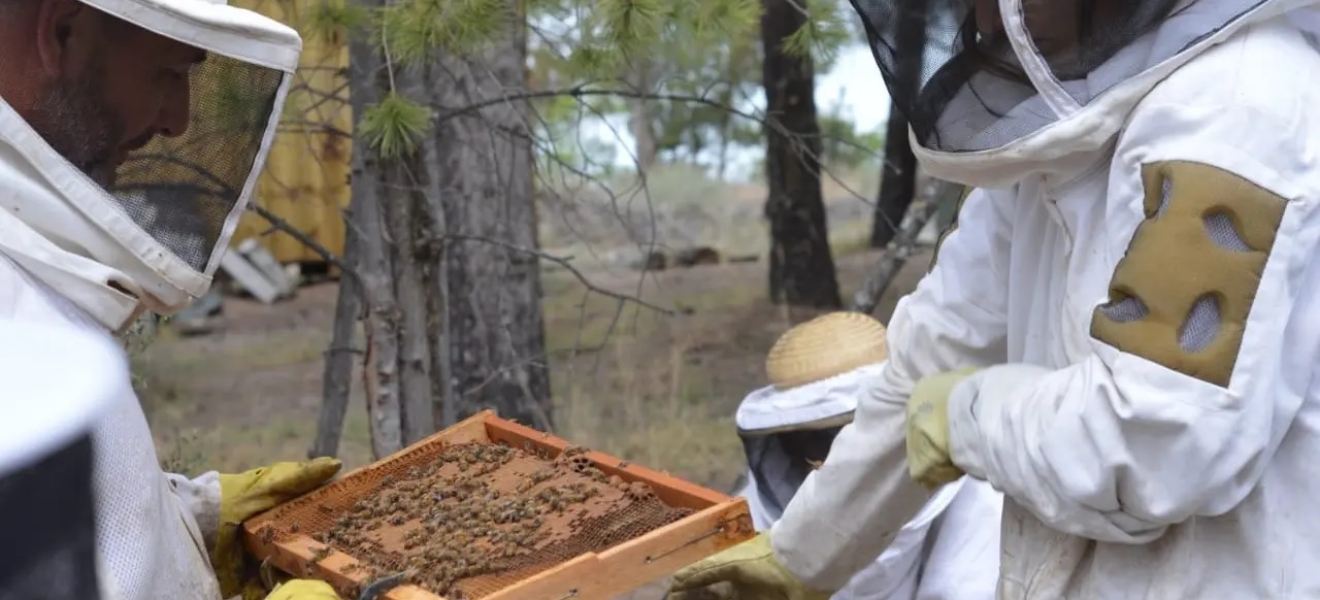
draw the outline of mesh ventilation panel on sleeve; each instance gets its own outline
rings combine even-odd
[[[1055,122],[1058,116],[1041,99],[1010,42],[996,0],[850,0],[865,26],[869,44],[895,107],[906,116],[919,142],[929,150],[945,152],[983,151],[1001,147]],[[1022,0],[1020,11],[1030,40],[1031,52],[1041,57],[1064,89],[1083,106],[1108,89],[1176,55],[1263,1],[1193,3],[1173,13],[1177,0]]]
[[[141,228],[198,272],[211,272],[215,265],[210,264],[216,245],[224,242],[225,227],[255,173],[254,166],[270,120],[272,110],[285,73],[212,53],[207,60],[192,69],[189,126],[185,134],[175,137],[157,136],[152,142],[132,153],[119,169],[109,190],[125,211]]]

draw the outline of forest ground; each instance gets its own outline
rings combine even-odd
[[[616,301],[594,294],[583,304],[585,287],[566,269],[546,269],[542,282],[557,436],[718,490],[731,492],[744,464],[733,422],[733,410],[746,393],[764,384],[764,356],[777,337],[804,314],[791,315],[768,301],[765,258],[756,262],[710,265],[648,273],[604,261],[584,264],[583,273],[596,286],[637,296],[676,312],[668,316],[631,305],[619,315]],[[184,339],[167,330],[134,361],[142,397],[165,468],[193,474],[212,469],[232,472],[280,460],[303,459],[315,434],[321,398],[322,356],[328,345],[337,287],[331,281],[302,287],[294,298],[267,306],[246,298],[226,297],[222,332]],[[828,211],[840,287],[846,303],[875,265],[881,253],[863,249],[871,215],[854,200],[831,202]],[[729,256],[746,250],[763,254],[767,243],[756,189],[725,190],[715,245]],[[367,419],[359,384],[354,390],[339,448],[348,469],[371,461]],[[898,296],[910,290],[930,262],[925,250],[913,257],[883,299],[876,315],[886,321]],[[634,597],[656,597],[658,587]],[[699,209],[712,203],[689,199]],[[673,192],[672,197],[705,196]],[[671,230],[691,232],[695,229],[673,226]]]

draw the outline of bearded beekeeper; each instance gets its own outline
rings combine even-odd
[[[0,0],[0,320],[74,327],[108,339],[145,311],[172,313],[205,293],[263,164],[301,48],[300,37],[289,28],[254,13],[203,0]],[[96,544],[105,566],[104,577],[122,600],[257,598],[264,597],[237,537],[239,521],[318,486],[336,474],[339,462],[282,463],[240,474],[207,473],[194,480],[161,472],[147,422],[126,377],[115,382],[113,404],[93,428]],[[336,598],[326,584],[294,580],[273,593],[270,598]],[[81,369],[73,354],[62,370],[77,377]],[[19,338],[1,337],[0,348],[20,344]]]
[[[735,418],[748,460],[748,484],[740,494],[747,499],[755,527],[763,531],[779,518],[809,473],[828,460],[832,440],[851,419],[868,382],[879,374],[887,354],[885,329],[879,321],[857,312],[837,312],[824,315],[793,327],[779,338],[765,360],[770,385],[753,391],[739,405]],[[911,521],[903,524],[892,544],[834,595],[832,600],[992,600],[998,575],[999,525],[1003,497],[984,482],[965,476],[940,488]]]
[[[771,532],[676,574],[675,592],[727,581],[742,598],[818,598],[834,591],[883,552],[936,487],[968,475],[1005,493],[998,592],[1000,599],[1100,599],[1317,598],[1320,590],[1320,520],[1310,518],[1320,491],[1320,247],[1320,4],[1314,0],[1133,0],[1129,2],[992,0],[964,3],[855,0],[894,101],[908,116],[915,153],[931,175],[973,187],[924,280],[899,305],[888,327],[890,356],[850,425],[841,430],[823,467],[809,476]],[[928,28],[927,79],[917,88],[896,77],[895,37],[914,22]],[[951,8],[961,14],[910,17],[903,10]]]

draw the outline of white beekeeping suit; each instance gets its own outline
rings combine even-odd
[[[0,421],[0,529],[10,543],[0,546],[0,600],[113,600],[113,589],[103,589],[96,551],[92,468],[94,454],[90,436],[92,427],[115,400],[114,389],[125,384],[124,353],[103,338],[67,327],[0,322],[0,338],[10,343],[0,345],[0,379],[5,385],[6,414]],[[72,361],[79,365],[78,377],[69,377],[65,366]]]
[[[898,306],[889,326],[890,358],[881,379],[836,440],[826,465],[808,477],[752,564],[717,559],[695,566],[699,582],[728,581],[741,589],[764,585],[800,597],[840,588],[885,548],[926,495],[909,474],[928,482],[964,472],[1004,492],[1000,599],[1099,599],[1320,598],[1320,521],[1309,517],[1320,490],[1315,463],[1320,453],[1320,246],[1320,1],[1302,0],[1027,1],[926,2],[855,0],[894,100],[908,114],[915,153],[931,175],[979,188],[964,200],[955,227],[943,238],[931,271]],[[925,79],[915,88],[896,78],[893,39],[906,19],[901,10],[917,6],[954,9],[953,18],[929,14]],[[909,433],[903,444],[890,441],[900,427]]]
[[[795,326],[779,338],[766,359],[771,384],[753,391],[739,404],[735,420],[746,451],[749,468],[746,487],[739,494],[747,499],[756,530],[766,530],[778,519],[807,475],[820,463],[826,462],[834,436],[851,418],[869,383],[880,374],[886,357],[885,330],[879,322],[861,313],[830,313]],[[942,487],[900,531],[894,541],[875,561],[853,576],[845,587],[834,594],[832,600],[991,600],[998,576],[999,521],[1003,498],[984,482],[964,478]]]
[[[74,62],[125,51],[114,44],[142,43],[196,53],[195,65],[141,73],[141,80],[130,83],[110,81],[108,85],[163,86],[154,92],[162,103],[181,101],[185,108],[166,131],[150,129],[130,146],[106,145],[99,154],[87,148],[123,131],[88,129],[72,136],[66,119],[124,110],[122,105],[78,113],[79,103],[94,96],[55,96],[36,102],[23,94],[0,92],[0,320],[76,327],[108,339],[146,309],[168,314],[205,293],[264,163],[302,47],[296,31],[256,13],[208,0],[86,0],[80,5],[39,0],[7,0],[0,21],[11,40],[21,28],[15,19],[69,18],[60,35],[33,35],[33,53],[11,44],[0,58],[0,79],[13,90],[23,83],[11,70],[31,67],[30,78],[42,77]],[[114,403],[94,429],[97,542],[108,577],[122,600],[215,600],[221,595],[208,555],[219,520],[220,476],[210,472],[194,480],[161,472],[148,424],[127,379],[116,382]],[[155,56],[146,56],[140,65],[107,64],[85,72],[84,77],[116,76],[149,66]],[[114,33],[103,33],[91,25],[107,15]],[[38,2],[39,16],[23,17],[24,2]],[[67,375],[79,377],[78,365],[69,363]],[[59,81],[68,89],[79,89],[79,81]],[[0,349],[19,341],[0,336]],[[108,45],[94,49],[91,39]]]

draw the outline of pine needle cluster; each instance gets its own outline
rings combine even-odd
[[[352,0],[324,0],[303,15],[298,27],[305,37],[345,42],[352,33],[365,29],[392,70],[425,64],[440,55],[467,56],[497,44],[513,19],[522,19],[536,31],[532,42],[545,51],[532,51],[534,68],[563,88],[614,83],[639,61],[656,61],[658,56],[697,76],[703,72],[701,63],[721,56],[746,58],[748,48],[756,42],[762,10],[761,0],[394,0],[383,7],[370,9]],[[413,152],[435,118],[430,108],[393,89],[358,118],[357,131],[387,161]],[[796,1],[810,17],[800,31],[785,40],[784,52],[809,54],[828,64],[836,50],[852,36],[842,0]]]

